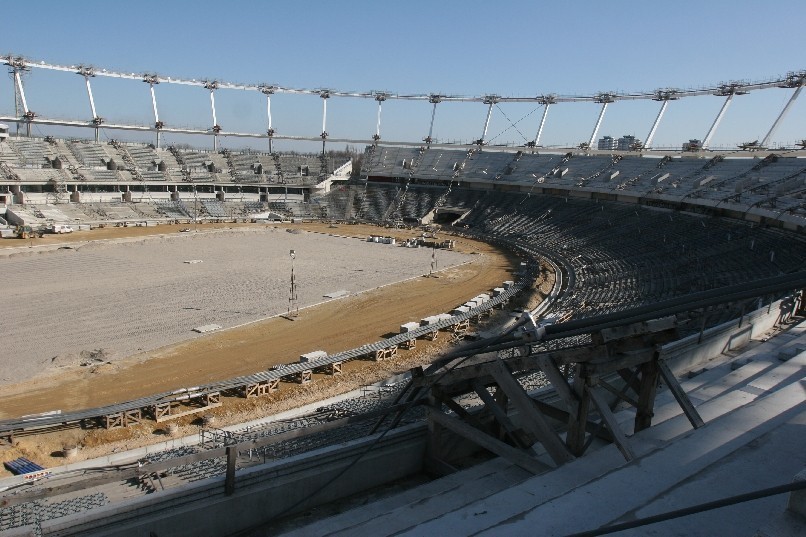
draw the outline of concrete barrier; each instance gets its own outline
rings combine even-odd
[[[225,496],[224,476],[212,478],[137,498],[123,504],[112,504],[79,514],[41,522],[43,534],[123,537],[146,535],[226,535],[265,524],[282,516],[287,516],[418,473],[422,470],[426,446],[426,424],[420,423],[405,426],[390,432],[375,444],[377,435],[236,472],[234,494]]]

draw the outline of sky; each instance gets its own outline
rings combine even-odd
[[[780,0],[771,5],[756,0],[648,2],[613,0],[606,2],[466,1],[272,1],[140,0],[136,2],[27,0],[14,7],[16,20],[34,21],[23,30],[7,28],[0,39],[0,52],[54,64],[85,65],[132,73],[154,72],[166,76],[306,88],[426,94],[532,96],[544,94],[589,95],[604,91],[631,92],[709,86],[733,80],[763,80],[806,69],[805,1]],[[794,90],[774,88],[734,98],[710,146],[733,147],[740,143],[763,138]],[[41,117],[89,119],[91,115],[83,79],[76,75],[35,69],[23,78],[29,108]],[[690,138],[704,138],[725,98],[704,95],[670,103],[652,145],[675,148]],[[154,124],[147,84],[97,77],[91,80],[97,112],[109,122]],[[211,127],[209,92],[201,88],[162,84],[155,87],[161,119],[169,126]],[[575,145],[589,139],[601,106],[591,103],[561,103],[551,107],[540,143],[547,145]],[[279,94],[272,98],[273,128],[282,135],[318,136],[322,129],[322,102],[318,96]],[[266,98],[257,92],[218,90],[216,96],[217,121],[225,131],[266,132]],[[492,143],[522,144],[534,138],[543,110],[536,104],[503,103],[494,107],[486,139]],[[333,98],[327,102],[327,130],[331,137],[367,139],[375,132],[377,105],[373,100]],[[383,103],[381,133],[383,141],[418,141],[428,134],[432,106],[426,102],[392,101]],[[481,103],[443,103],[437,106],[433,136],[442,141],[472,141],[481,136],[488,107]],[[609,106],[598,136],[646,136],[661,105],[653,101],[621,101]],[[806,95],[795,102],[772,142],[788,146],[806,137]],[[11,76],[0,81],[0,115],[14,115],[14,94]],[[165,134],[164,142],[210,147],[209,138]],[[34,133],[92,137],[91,130],[34,128]],[[266,141],[222,140],[223,147],[265,149]],[[131,135],[106,129],[101,138],[153,140],[151,135]],[[315,150],[316,146],[278,140],[275,150]]]

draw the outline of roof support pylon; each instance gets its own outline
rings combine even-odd
[[[792,105],[799,95],[804,85],[799,85],[794,92],[771,127],[761,143],[761,147],[767,147],[769,142],[780,124],[789,111]]]
[[[703,141],[702,146],[703,150],[708,148],[711,140],[725,113],[729,106],[732,101],[734,94],[730,93],[726,98],[719,112],[706,135]]]
[[[602,103],[602,107],[596,123],[588,143],[588,147],[592,147],[597,135],[608,105],[610,101],[606,101]]]
[[[668,99],[664,99],[658,114],[646,138],[644,145],[644,149],[650,149],[655,134],[661,120],[668,105],[669,101]]]

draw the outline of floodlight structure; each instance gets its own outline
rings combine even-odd
[[[717,116],[712,124],[701,145],[702,150],[706,150],[709,146],[711,140],[735,95],[744,95],[749,92],[741,89],[743,85],[739,82],[729,82],[731,83],[721,84],[713,95],[726,98]]]
[[[278,86],[270,85],[259,85],[259,91],[265,95],[267,99],[267,131],[266,131],[268,138],[269,153],[273,153],[273,139],[275,132],[272,125],[271,100],[271,96],[276,92]]]
[[[156,97],[154,87],[155,85],[160,83],[159,77],[155,74],[143,74],[143,82],[149,84],[152,106],[154,117],[154,128],[156,131],[156,148],[160,148],[161,142],[161,132],[165,124],[159,119]]]
[[[430,265],[430,269],[429,276],[433,276],[433,275],[437,270],[436,248],[436,244],[435,243],[432,247],[432,253]]]
[[[381,139],[380,133],[381,119],[381,113],[382,103],[387,100],[388,94],[384,92],[377,92],[375,95],[375,99],[378,103],[377,121],[376,128],[376,132],[372,138],[376,143]]]
[[[596,123],[590,138],[587,144],[587,148],[592,147],[597,135],[605,114],[608,104],[615,102],[616,96],[614,93],[599,93],[594,98],[594,102],[602,104],[602,106]]]
[[[675,89],[668,88],[656,90],[653,100],[662,102],[662,104],[658,114],[646,138],[643,148],[649,150],[651,146],[653,138],[668,105],[669,101],[679,99],[678,95],[679,91]]]
[[[806,71],[792,72],[788,73],[785,82],[778,87],[784,88],[794,88],[795,90],[777,118],[760,144],[761,148],[766,148],[773,135],[781,122],[787,114],[806,83]]]
[[[219,86],[218,81],[212,80],[214,81],[205,81],[202,86],[210,92],[210,98],[212,115],[213,125],[211,129],[214,134],[214,138],[213,149],[218,152],[219,144],[218,136],[222,129],[217,121],[215,105],[215,99],[214,95]]]
[[[431,144],[433,140],[432,135],[436,109],[437,104],[441,103],[445,96],[437,94],[432,94],[428,96],[428,102],[433,105],[428,135],[423,141],[425,141],[427,145]]]
[[[291,249],[290,251],[291,265],[290,288],[288,309],[287,314],[288,317],[297,317],[299,313],[298,302],[297,287],[295,278],[294,263],[296,256],[295,250]]]

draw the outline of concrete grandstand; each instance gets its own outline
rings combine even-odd
[[[788,483],[806,464],[802,451],[791,448],[803,439],[806,342],[802,324],[806,281],[806,159],[803,147],[767,149],[786,107],[756,150],[710,151],[707,146],[731,99],[740,92],[786,87],[797,99],[806,74],[795,73],[773,81],[676,93],[674,98],[716,93],[727,100],[698,151],[650,148],[652,136],[670,99],[655,93],[631,97],[660,100],[662,108],[643,147],[625,151],[590,150],[608,105],[628,95],[599,94],[583,99],[603,105],[590,141],[572,149],[539,147],[547,107],[572,98],[541,96],[544,113],[536,138],[520,147],[494,147],[485,141],[492,106],[509,98],[489,95],[468,100],[489,105],[482,138],[456,147],[432,139],[434,113],[425,142],[383,143],[379,126],[363,153],[360,174],[350,179],[351,164],[326,157],[326,104],[320,156],[217,149],[221,128],[199,134],[216,138],[214,151],[131,143],[12,136],[0,141],[0,198],[8,227],[60,223],[157,222],[238,219],[273,211],[279,218],[442,230],[490,243],[517,254],[523,262],[510,283],[419,327],[349,351],[282,368],[57,416],[17,417],[0,423],[0,433],[10,438],[34,428],[90,422],[112,428],[153,417],[157,423],[170,419],[170,404],[190,395],[204,397],[211,409],[225,390],[266,395],[283,379],[303,380],[311,370],[370,356],[377,360],[420,339],[468,325],[554,273],[553,286],[531,311],[515,311],[485,340],[463,343],[425,367],[353,393],[288,414],[221,429],[205,424],[198,436],[167,441],[160,446],[53,469],[47,482],[21,476],[1,481],[0,530],[22,535],[29,531],[69,535],[205,532],[251,535],[282,531],[301,535],[520,534],[537,529],[560,535],[643,518],[698,503]],[[725,520],[711,512],[705,522],[659,527],[660,534],[755,532],[784,535],[803,528],[806,506],[803,485],[789,486],[789,508],[765,496],[761,509]],[[49,123],[26,109],[20,117],[0,119],[28,126]],[[19,71],[39,66],[7,56],[20,93]],[[584,496],[610,499],[578,518]],[[417,96],[434,107],[453,97]],[[162,132],[155,101],[153,135]],[[253,87],[269,99],[279,88]],[[380,104],[395,95],[364,94]],[[226,83],[205,84],[211,94]],[[238,510],[237,521],[218,515]],[[694,494],[700,485],[715,495]],[[341,93],[329,90],[322,103]]]

